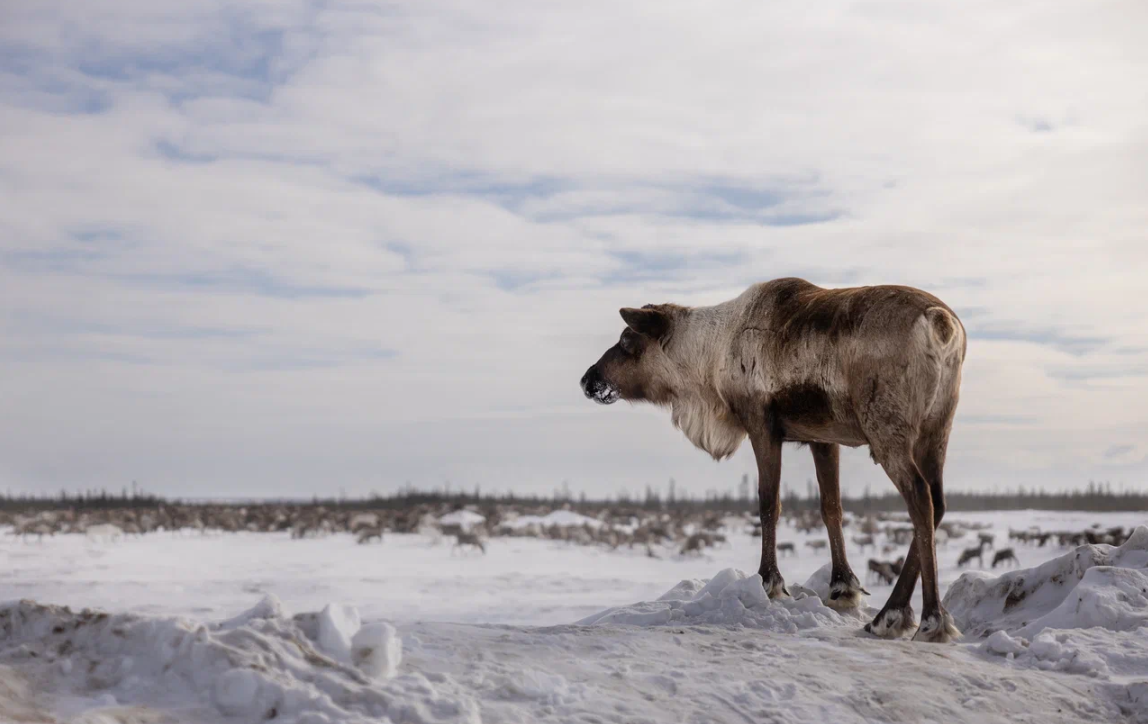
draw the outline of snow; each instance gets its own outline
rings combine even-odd
[[[89,539],[95,541],[103,541],[107,542],[114,541],[123,537],[123,531],[117,526],[110,524],[98,524],[87,527],[86,534]]]
[[[685,580],[654,601],[612,608],[579,621],[578,625],[631,625],[635,626],[682,625],[711,625],[736,626],[788,633],[800,630],[841,624],[844,620],[838,613],[824,605],[822,599],[807,586],[792,592],[793,598],[771,601],[765,592],[760,574],[747,575],[739,570],[730,568],[720,571],[709,581]]]
[[[464,530],[468,530],[473,526],[481,524],[485,522],[486,518],[480,514],[464,509],[462,509],[442,516],[439,520],[440,525],[458,525]]]
[[[96,707],[160,695],[160,700],[189,721],[214,721],[220,714],[247,722],[272,718],[287,723],[322,720],[352,724],[388,716],[397,720],[421,722],[439,721],[448,712],[450,721],[477,721],[475,703],[465,692],[455,693],[442,676],[433,687],[427,677],[417,673],[393,678],[385,689],[372,686],[371,677],[377,673],[378,658],[359,657],[367,665],[367,673],[327,655],[307,633],[308,626],[262,605],[217,626],[186,619],[74,611],[25,601],[0,609],[0,620],[7,635],[5,659],[20,661],[24,681],[53,681],[53,688],[98,692],[91,703]],[[393,675],[399,651],[385,629],[374,625],[361,640],[384,650],[382,665]],[[332,605],[318,615],[319,622],[330,621],[340,635],[356,623],[354,610]],[[71,661],[69,667],[58,666],[57,661]]]
[[[567,510],[555,510],[543,516],[529,515],[520,516],[504,523],[513,529],[522,529],[532,526],[537,526],[543,529],[547,529],[553,526],[564,528],[588,526],[595,529],[599,528],[603,525],[602,521]]]
[[[1084,545],[1031,569],[1012,571],[997,577],[981,572],[965,573],[948,589],[943,602],[964,632],[979,635],[999,630],[1016,630],[1023,635],[1031,636],[1046,628],[1085,628],[1101,626],[1115,630],[1128,630],[1142,626],[1148,618],[1148,611],[1144,610],[1148,588],[1148,527],[1140,526],[1120,548],[1106,545]]]
[[[401,642],[394,627],[384,622],[375,622],[362,627],[354,635],[351,642],[351,655],[353,664],[372,678],[390,678],[396,674],[402,658]]]
[[[0,605],[0,721],[151,722],[283,722],[293,724],[380,722],[907,722],[911,721],[1148,722],[1148,529],[1139,529],[1123,546],[1015,547],[1023,567],[995,576],[956,569],[961,540],[939,550],[946,604],[966,633],[962,644],[936,645],[875,639],[860,630],[891,587],[867,585],[873,595],[858,613],[828,608],[828,553],[804,549],[804,541],[821,537],[784,528],[778,539],[796,542],[799,553],[779,561],[793,598],[768,600],[755,573],[758,540],[729,529],[730,546],[681,557],[668,545],[650,559],[644,550],[609,549],[527,538],[493,538],[487,555],[460,558],[423,535],[390,535],[382,546],[360,547],[349,534],[295,541],[285,534],[153,535],[107,542],[72,534],[31,542],[0,535],[0,591],[25,599]],[[1045,529],[1131,524],[1138,516],[1014,513],[950,516],[990,523],[1002,548],[1008,527],[1027,527],[1038,514]],[[849,547],[854,569],[862,573],[867,556]]]

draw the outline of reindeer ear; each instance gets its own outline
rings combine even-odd
[[[663,339],[670,331],[671,319],[664,311],[648,305],[642,309],[630,308],[621,308],[620,314],[628,327],[641,334],[657,339]]]

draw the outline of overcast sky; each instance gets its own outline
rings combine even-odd
[[[947,489],[1084,485],[1089,478],[1148,488],[1148,41],[1148,2],[1123,2],[595,2],[229,2],[130,0],[38,1],[0,3],[0,488],[37,491],[131,484],[182,495],[301,495],[392,490],[404,484],[547,492],[563,484],[597,495],[677,481],[680,490],[729,489],[753,466],[748,446],[720,465],[692,447],[659,410],[621,404],[603,409],[583,399],[577,380],[621,332],[619,307],[664,302],[707,304],[731,298],[753,282],[794,274],[828,286],[900,282],[931,290],[955,308],[971,334],[960,406],[949,454]],[[863,449],[845,456],[846,490],[893,489]],[[802,490],[813,471],[807,451],[786,448],[784,480]]]

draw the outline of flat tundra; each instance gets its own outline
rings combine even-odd
[[[695,445],[719,460],[732,455],[748,436],[758,465],[762,550],[759,572],[770,597],[789,595],[776,558],[776,526],[779,514],[782,446],[786,441],[807,444],[813,456],[832,561],[829,605],[842,609],[859,606],[863,590],[846,559],[839,480],[839,447],[868,445],[872,459],[881,465],[904,498],[913,524],[913,541],[894,589],[882,610],[864,629],[881,637],[898,637],[916,626],[910,600],[919,576],[922,582],[923,615],[913,640],[945,642],[960,636],[950,615],[942,608],[938,587],[934,531],[944,515],[943,470],[948,441],[958,401],[961,371],[967,347],[964,327],[949,307],[929,293],[909,287],[889,286],[825,289],[794,277],[756,284],[735,299],[708,308],[661,304],[620,310],[626,326],[619,339],[581,378],[584,395],[606,405],[619,399],[667,406],[673,423]]]

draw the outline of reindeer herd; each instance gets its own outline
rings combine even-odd
[[[450,553],[486,555],[491,539],[536,538],[566,545],[591,546],[618,552],[636,551],[652,558],[692,557],[729,545],[734,536],[761,537],[760,519],[748,513],[733,515],[693,508],[658,510],[618,504],[586,508],[580,514],[569,513],[559,522],[547,522],[554,509],[546,505],[496,504],[472,506],[470,526],[448,521],[457,511],[457,506],[447,504],[412,506],[400,509],[361,509],[295,504],[213,505],[169,505],[148,509],[126,508],[95,512],[67,509],[18,514],[0,512],[0,525],[12,538],[33,543],[58,535],[81,534],[93,542],[108,543],[162,533],[176,536],[246,533],[279,533],[295,541],[346,534],[361,545],[383,544],[388,535],[421,534],[433,541],[451,541]],[[947,520],[938,525],[937,542],[941,549],[968,541],[973,544],[961,549],[956,561],[960,569],[975,563],[980,567],[1018,566],[1017,548],[1072,547],[1084,544],[1121,544],[1131,532],[1124,528],[1095,526],[1082,530],[1008,530],[1008,546],[996,548],[996,535],[983,524]],[[843,515],[842,526],[852,531],[849,540],[858,552],[867,555],[866,585],[891,585],[901,573],[914,530],[905,515],[879,514],[863,516]],[[819,555],[828,545],[824,523],[816,511],[787,511],[782,530],[793,530],[802,540],[779,540],[776,551],[780,557],[800,557],[803,550]]]

